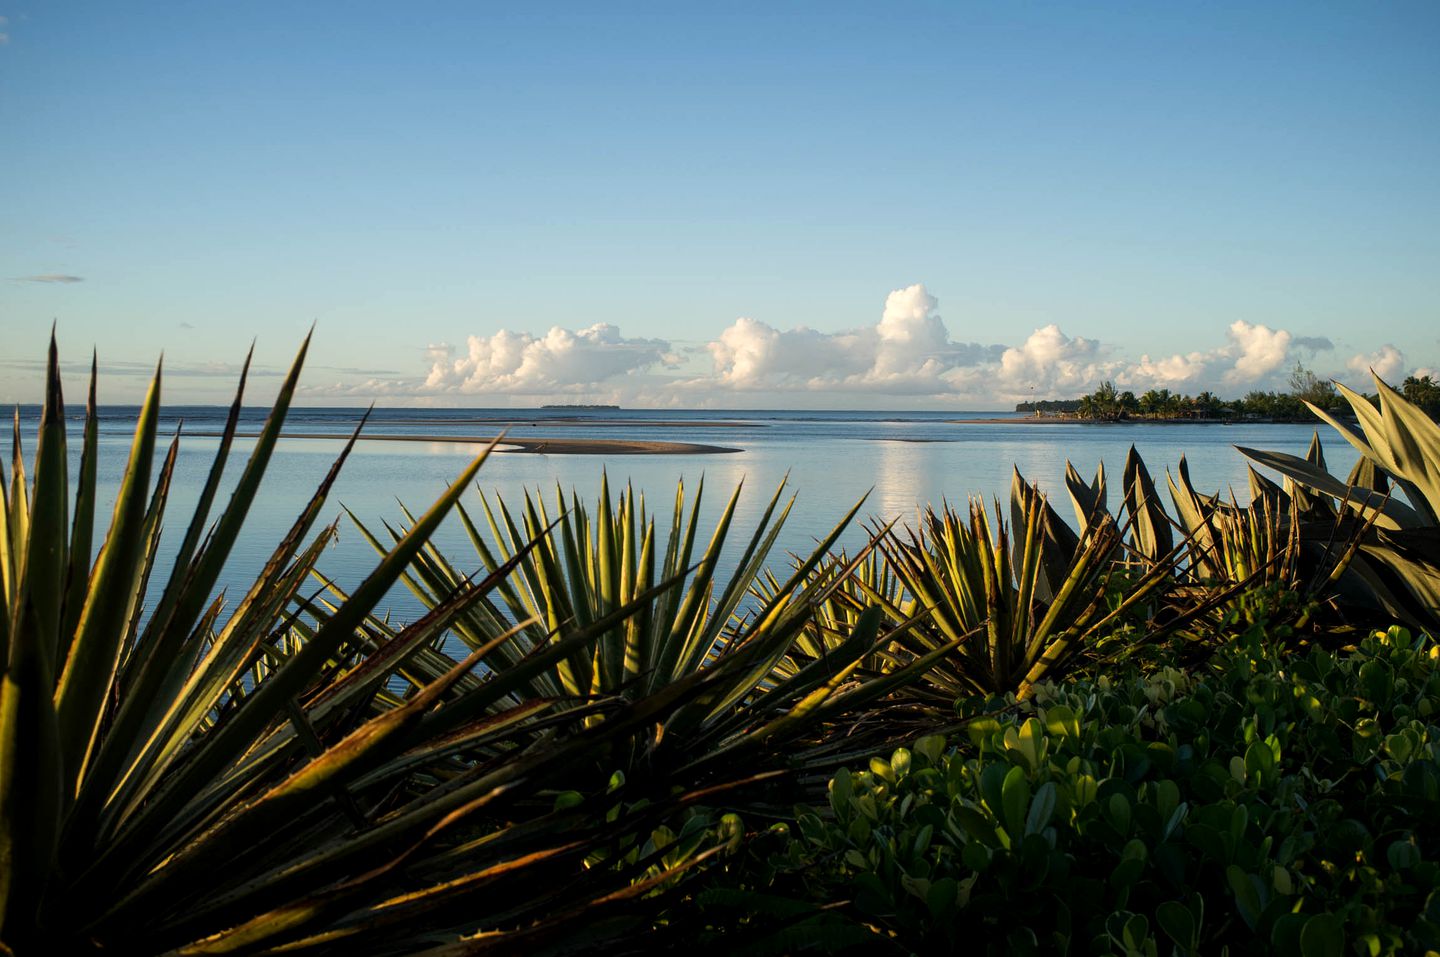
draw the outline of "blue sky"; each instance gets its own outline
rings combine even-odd
[[[1393,377],[1440,365],[1440,5],[1413,3],[410,4],[141,4],[0,0],[0,401],[34,400],[45,337],[55,321],[65,358],[81,364],[95,346],[108,373],[101,400],[133,401],[154,358],[165,351],[171,402],[225,401],[230,370],[254,338],[263,368],[282,367],[311,322],[317,323],[305,401],[501,405],[613,400],[635,405],[997,407],[1032,394],[1074,394],[1101,379],[1225,394],[1278,385],[1295,361],[1353,382],[1368,364]]]

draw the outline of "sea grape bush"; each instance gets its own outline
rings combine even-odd
[[[1397,628],[1373,634],[1350,652],[1275,650],[1259,623],[1216,655],[1208,669],[1188,673],[1170,669],[1037,688],[1034,699],[989,698],[957,739],[930,736],[832,778],[828,812],[802,808],[793,837],[768,863],[775,875],[771,889],[817,902],[850,900],[849,917],[909,951],[982,950],[992,953],[1337,955],[1440,952],[1440,652],[1432,639]]]

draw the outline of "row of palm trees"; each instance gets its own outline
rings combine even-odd
[[[1093,392],[1081,397],[1076,410],[1079,417],[1088,419],[1115,420],[1138,417],[1149,418],[1215,418],[1232,407],[1208,390],[1196,396],[1181,395],[1168,389],[1151,389],[1138,396],[1133,391],[1119,391],[1111,381],[1106,381]]]
[[[1133,419],[1202,419],[1254,418],[1284,421],[1300,421],[1308,419],[1307,402],[1330,410],[1342,405],[1328,382],[1317,388],[1284,392],[1253,390],[1241,398],[1226,400],[1208,390],[1192,396],[1162,388],[1149,390],[1137,396],[1133,391],[1117,389],[1113,382],[1106,381],[1093,392],[1081,397],[1075,405],[1075,413],[1079,418],[1106,421]]]

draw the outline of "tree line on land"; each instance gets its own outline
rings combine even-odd
[[[1208,390],[1193,396],[1173,392],[1168,389],[1151,389],[1137,396],[1133,391],[1119,389],[1108,379],[1093,392],[1071,400],[1046,400],[1018,404],[1015,411],[1045,415],[1054,414],[1098,421],[1198,419],[1260,419],[1272,421],[1304,421],[1310,418],[1307,402],[1328,412],[1345,412],[1345,404],[1332,383],[1298,364],[1290,374],[1288,391],[1253,390],[1241,398],[1223,399]],[[1440,384],[1431,375],[1413,376],[1404,379],[1400,392],[1433,420],[1440,420]],[[1378,396],[1366,394],[1372,405],[1378,404]]]

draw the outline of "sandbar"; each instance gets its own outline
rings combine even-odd
[[[504,416],[470,416],[444,419],[443,424],[451,426],[480,425],[495,427],[551,428],[602,427],[693,429],[719,428],[724,429],[751,428],[769,428],[768,424],[759,422],[724,420],[710,420],[630,419],[606,416],[531,417],[524,415]],[[437,419],[403,418],[385,418],[382,423],[388,426],[401,425],[437,425]]]
[[[1070,424],[1087,424],[1098,420],[1070,419],[1055,417],[1041,417],[1025,416],[1027,417],[1003,418],[974,418],[945,420],[947,424],[975,425],[979,424],[992,425],[1007,425],[1018,424],[1041,425]]]
[[[737,448],[682,442],[640,440],[564,438],[536,439],[519,438],[505,435],[496,453],[560,454],[575,455],[653,455],[668,454],[683,455],[736,453],[743,450]],[[433,442],[485,445],[495,441],[495,437],[404,434],[362,434],[360,441]],[[285,432],[279,437],[286,439],[348,440],[350,433],[335,433]],[[223,433],[214,431],[188,433],[193,436],[219,438]],[[258,433],[236,433],[237,438],[259,438]]]

